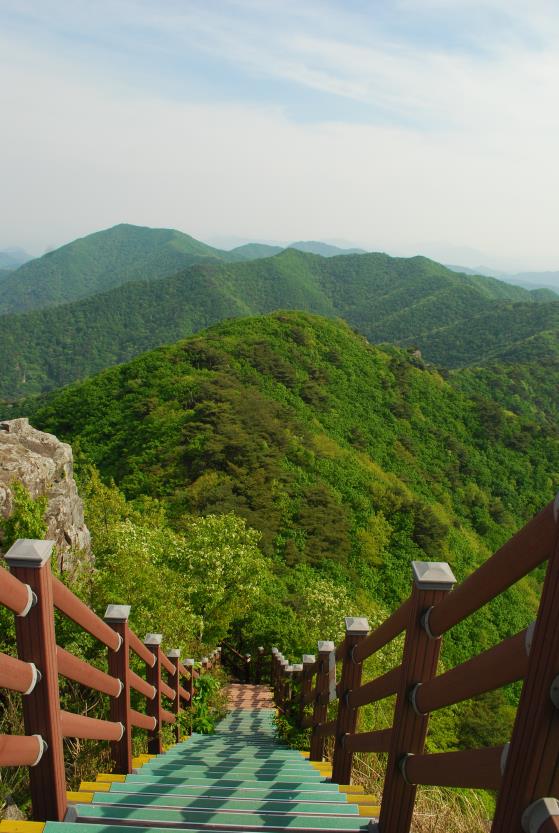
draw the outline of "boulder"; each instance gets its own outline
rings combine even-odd
[[[11,484],[19,481],[28,489],[32,497],[45,496],[47,500],[46,521],[48,525],[47,537],[56,541],[59,563],[62,568],[71,569],[78,558],[92,560],[90,534],[84,521],[83,506],[73,475],[73,458],[71,446],[58,440],[54,435],[36,430],[29,423],[27,418],[0,421],[0,514],[7,518],[12,510],[12,497]]]

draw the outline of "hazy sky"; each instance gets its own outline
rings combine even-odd
[[[122,222],[175,227],[208,241],[321,239],[340,240],[395,253],[421,253],[468,265],[486,264],[506,268],[559,268],[559,3],[555,0],[241,0],[70,0],[0,0],[0,246],[21,245],[35,254],[92,231]]]

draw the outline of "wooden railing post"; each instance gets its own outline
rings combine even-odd
[[[274,690],[274,700],[279,708],[280,702],[280,688],[281,664],[283,660],[283,655],[278,651],[275,656],[275,666],[273,686]]]
[[[264,646],[259,646],[257,649],[258,652],[255,665],[255,677],[254,681],[258,686],[261,682],[262,678],[262,665],[264,650]]]
[[[60,718],[60,709],[53,597],[50,560],[54,542],[49,540],[18,539],[9,550],[5,558],[14,576],[30,587],[36,601],[25,616],[15,616],[18,658],[24,662],[33,663],[42,676],[30,693],[23,697],[23,715],[26,735],[40,735],[46,745],[40,760],[35,766],[29,768],[33,818],[38,821],[63,821],[67,806],[64,759]]]
[[[209,671],[209,658],[206,656],[201,659],[201,670],[205,672]]]
[[[128,621],[131,607],[127,605],[109,605],[106,610],[104,619],[120,637],[121,641],[120,647],[117,652],[108,648],[108,669],[110,674],[121,681],[121,690],[119,696],[110,699],[110,720],[122,723],[124,730],[121,740],[111,742],[111,755],[113,762],[113,772],[121,774],[128,774],[132,772],[132,726],[130,718],[129,647],[129,636]]]
[[[360,686],[362,674],[362,663],[354,659],[354,649],[369,633],[369,624],[366,618],[346,617],[345,622],[346,631],[343,652],[339,705],[337,719],[333,762],[332,781],[339,784],[350,785],[351,779],[353,753],[344,747],[345,736],[355,734],[359,709],[350,706],[348,700],[350,692]]]
[[[319,734],[317,730],[320,724],[326,722],[328,706],[332,694],[332,670],[334,675],[333,680],[335,690],[335,647],[332,641],[318,641],[318,666],[316,688],[316,694],[313,713],[313,726],[309,756],[311,761],[322,761],[323,757],[325,737]]]
[[[529,654],[527,675],[522,689],[501,788],[498,795],[491,833],[516,833],[529,828],[522,826],[522,817],[531,805],[543,806],[540,800],[548,797],[559,798],[559,496],[555,506],[555,518],[558,529],[555,545],[549,560]],[[535,817],[535,807],[530,814]]]
[[[192,717],[193,713],[192,708],[195,691],[194,684],[194,658],[186,658],[184,664],[189,673],[189,678],[187,682],[186,689],[190,695],[190,698],[188,702],[189,713],[188,730],[190,736],[192,733]]]
[[[276,702],[279,710],[283,712],[283,697],[285,690],[284,686],[285,682],[285,670],[287,665],[287,661],[281,653],[281,658],[278,663],[278,673],[276,686],[277,690]]]
[[[291,667],[293,671],[292,676],[292,683],[290,699],[290,710],[296,718],[297,716],[296,707],[297,701],[297,697],[300,697],[301,693],[301,688],[303,665],[301,664],[295,664]]]
[[[272,647],[271,652],[270,675],[270,685],[274,692],[274,701],[275,699],[275,691],[276,679],[278,660],[279,651],[276,647]]]
[[[250,684],[251,676],[251,654],[246,652],[245,657],[245,682]]]
[[[407,782],[405,766],[406,757],[411,754],[423,753],[429,715],[423,715],[416,709],[414,696],[417,686],[435,677],[442,638],[433,638],[429,636],[427,611],[439,602],[452,588],[455,578],[447,563],[412,562],[414,581],[403,653],[402,670],[395,708],[388,763],[382,799],[379,826],[380,833],[408,833],[411,824],[417,786]]]
[[[285,667],[284,672],[283,701],[284,711],[287,715],[290,711],[291,701],[293,689],[293,676],[294,666],[288,663]]]
[[[181,686],[179,669],[180,649],[173,649],[167,652],[167,658],[171,661],[175,668],[175,675],[168,674],[168,684],[175,692],[175,698],[172,704],[172,711],[175,715],[176,719],[174,727],[175,742],[179,743],[181,738],[180,731],[179,716],[181,709],[180,701],[181,703],[180,690]]]
[[[305,654],[303,657],[303,666],[301,687],[299,709],[299,725],[302,729],[305,715],[305,706],[306,708],[308,698],[310,697],[312,686],[313,669],[316,662],[316,659],[314,655]]]
[[[152,700],[148,700],[146,706],[146,713],[155,718],[155,728],[148,733],[148,752],[151,754],[160,754],[163,750],[163,743],[161,733],[162,723],[161,684],[161,650],[162,634],[147,634],[143,642],[154,655],[156,660],[152,668],[147,667],[146,674],[147,682],[155,687],[156,692],[155,696]]]

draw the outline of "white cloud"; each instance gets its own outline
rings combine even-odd
[[[363,18],[326,3],[152,3],[133,2],[87,4],[46,1],[16,5],[28,17],[11,27],[11,42],[0,43],[0,103],[5,122],[0,135],[1,245],[20,244],[41,248],[119,221],[176,226],[202,238],[221,233],[257,238],[344,237],[374,248],[420,250],[434,240],[470,245],[515,261],[557,268],[556,221],[559,197],[559,166],[556,159],[559,134],[559,53],[555,50],[559,13],[546,2],[531,3],[529,16],[521,2],[494,0],[485,4],[454,0],[398,0],[400,13],[450,11],[459,17],[470,11],[477,32],[481,5],[509,21],[502,32],[479,33],[480,52],[422,45],[419,41],[398,39],[386,28],[363,29]],[[175,53],[194,44],[261,77],[283,79],[301,87],[363,102],[384,116],[366,125],[335,120],[297,124],[280,105],[258,106],[243,101],[197,103],[168,96],[163,82],[144,86],[132,72],[139,54]],[[77,46],[53,49],[62,29],[89,33],[78,56]],[[110,61],[120,38],[120,63]],[[126,21],[134,21],[134,34],[126,34]],[[36,37],[42,27],[50,37]]]

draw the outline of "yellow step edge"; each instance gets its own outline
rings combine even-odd
[[[138,769],[142,767],[142,766],[147,762],[137,758],[133,758],[132,761],[132,765],[134,769]]]
[[[0,830],[3,833],[42,833],[46,822],[41,822],[17,820],[10,820],[6,819],[1,821],[0,822]]]
[[[108,792],[111,788],[111,784],[106,782],[101,782],[97,781],[93,782],[88,782],[84,781],[80,783],[79,790],[89,792]]]
[[[370,805],[365,805],[363,806],[359,806],[359,815],[362,816],[368,817],[370,818],[374,816],[378,816],[380,812],[380,806]]]
[[[66,794],[67,801],[70,803],[91,803],[93,798],[93,793],[84,791],[85,792],[77,791],[67,791]]]
[[[364,793],[364,787],[360,785],[338,785],[338,791],[344,793],[348,794],[355,793]]]
[[[377,796],[358,793],[356,794],[350,794],[346,796],[347,803],[360,805],[363,804],[377,804],[378,806],[379,801]]]
[[[96,775],[96,782],[122,782],[120,783],[126,782],[127,776],[122,774],[101,773]]]

